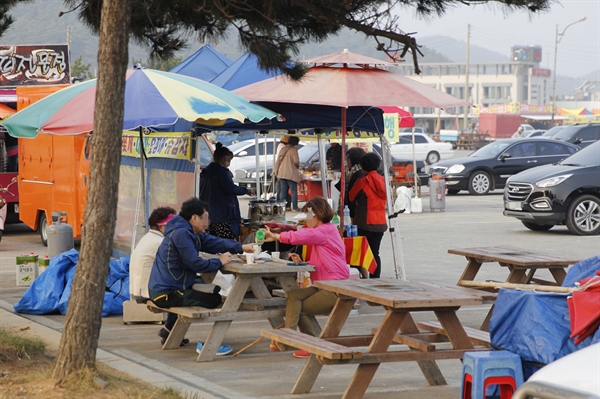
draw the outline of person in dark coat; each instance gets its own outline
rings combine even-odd
[[[331,146],[326,153],[326,158],[327,166],[330,170],[335,171],[340,171],[342,163],[342,147],[339,143],[335,142],[331,142]]]
[[[355,215],[353,219],[354,223],[357,227],[358,235],[366,237],[377,264],[377,267],[374,273],[370,274],[370,278],[379,278],[381,273],[381,263],[379,252],[381,241],[384,233],[387,229],[387,222],[385,209],[387,201],[386,188],[384,178],[377,171],[381,161],[380,157],[374,153],[368,153],[361,157],[360,162],[361,167],[365,175],[356,181],[349,193],[349,199],[354,202],[356,206]]]
[[[240,230],[241,216],[239,202],[237,196],[242,195],[254,195],[254,192],[250,189],[238,186],[233,182],[232,175],[228,168],[233,157],[233,153],[226,147],[220,143],[216,143],[216,148],[213,155],[213,161],[202,172],[200,176],[200,199],[208,203],[211,214],[211,223],[206,232],[217,237],[235,239],[240,235]]]
[[[344,205],[348,205],[351,218],[354,218],[356,206],[354,202],[349,200],[348,194],[358,179],[364,176],[363,170],[360,165],[360,158],[366,153],[362,148],[354,147],[348,150],[346,154],[346,164],[347,168],[345,178],[345,186]],[[341,180],[334,186],[339,191],[341,191]],[[343,207],[340,203],[340,214],[343,214]]]
[[[208,208],[208,204],[195,197],[183,202],[181,211],[168,222],[164,229],[164,238],[158,249],[150,274],[148,285],[149,296],[156,306],[163,308],[190,306],[199,306],[207,308],[216,308],[221,304],[220,287],[206,284],[198,274],[216,271],[232,260],[232,253],[254,252],[254,244],[242,244],[233,240],[220,238],[204,233],[210,222]],[[169,313],[164,326],[158,334],[161,338],[161,345],[167,339],[177,319],[177,314]],[[218,258],[205,259],[198,255],[201,251],[211,254],[220,254]]]

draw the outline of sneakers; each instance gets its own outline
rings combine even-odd
[[[304,350],[300,349],[293,352],[293,356],[297,358],[305,359],[309,357],[311,354],[311,352]]]
[[[224,344],[219,347],[219,348],[216,355],[218,356],[222,356],[230,354],[232,352],[232,348],[229,344]],[[203,342],[199,341],[197,345],[197,347],[196,352],[200,354],[203,348],[204,344]]]
[[[161,339],[161,345],[164,345],[170,333],[166,328],[161,328],[161,330],[159,330],[158,335]],[[189,339],[184,338],[181,342],[179,346],[183,346],[189,343],[190,342]]]

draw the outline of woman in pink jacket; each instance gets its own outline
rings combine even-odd
[[[266,234],[266,241],[279,241],[283,243],[295,245],[312,245],[311,255],[307,262],[317,268],[311,275],[311,281],[326,280],[340,280],[349,278],[349,268],[346,262],[344,245],[336,226],[330,223],[334,215],[333,210],[324,198],[318,197],[308,201],[301,211],[307,214],[306,221],[307,229],[277,233],[273,233],[267,227]],[[288,295],[285,322],[285,327],[295,329],[299,327],[303,333],[315,336],[308,315],[328,314],[335,304],[337,297],[334,293],[322,290],[315,287],[308,287],[290,291]],[[309,356],[310,352],[303,350],[294,351],[294,357],[305,358]],[[272,343],[270,348],[275,351],[289,349],[284,345]],[[291,254],[292,259],[296,262],[300,261],[300,257],[296,254]]]

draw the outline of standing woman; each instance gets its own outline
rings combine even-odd
[[[357,225],[357,232],[359,236],[365,236],[373,253],[377,266],[375,272],[370,274],[370,278],[380,278],[381,270],[381,260],[379,254],[380,246],[383,234],[387,229],[386,213],[385,210],[387,200],[386,193],[386,188],[384,178],[377,171],[381,161],[378,155],[371,152],[361,157],[360,162],[361,167],[365,175],[356,181],[349,193],[349,200],[354,202],[356,207],[354,219],[354,224]]]
[[[286,244],[299,245],[312,245],[312,250],[308,262],[316,267],[315,271],[310,273],[311,281],[328,280],[341,280],[349,278],[349,268],[346,263],[345,248],[336,226],[330,222],[334,215],[333,209],[323,197],[316,197],[307,202],[302,210],[306,215],[306,224],[308,228],[285,232],[278,234],[266,229],[266,241],[279,241]],[[295,329],[300,326],[301,331],[312,336],[316,335],[307,315],[325,314],[331,311],[337,300],[336,294],[313,287],[294,289],[288,293],[285,321],[285,328]],[[304,350],[298,350],[294,352],[294,357],[305,358],[311,354]],[[288,349],[285,345],[271,343],[271,350],[277,351]],[[291,254],[292,260],[299,263],[300,257],[296,254]]]
[[[287,210],[293,210],[294,212],[298,212],[298,200],[297,187],[299,180],[299,158],[297,146],[299,142],[299,138],[295,136],[290,136],[286,145],[279,153],[275,166],[274,174],[277,178],[279,182],[278,201],[285,201],[287,197],[288,187],[291,191],[292,197],[292,208]]]
[[[241,217],[239,203],[237,196],[246,194],[249,195],[254,195],[253,190],[238,186],[233,182],[232,175],[228,168],[233,157],[233,153],[228,148],[217,142],[213,156],[213,160],[202,172],[200,176],[200,199],[209,204],[211,222],[206,232],[216,237],[234,239],[238,238],[240,234],[240,229]]]
[[[348,195],[355,183],[358,179],[364,176],[364,174],[360,165],[360,158],[367,153],[362,148],[356,147],[351,147],[346,154],[346,166],[347,168],[345,178],[345,186],[344,205],[340,204],[340,214],[343,214],[343,206],[348,204],[351,218],[354,218],[356,206],[354,202],[349,200]],[[339,192],[341,189],[341,180],[335,186]]]

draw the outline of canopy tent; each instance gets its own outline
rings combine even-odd
[[[570,116],[585,115],[589,115],[593,113],[591,112],[585,108],[572,109],[560,108],[559,107],[558,112],[557,112],[559,116]]]
[[[399,128],[407,128],[414,127],[415,123],[413,114],[399,107],[385,106],[378,107],[386,114],[393,114],[397,113],[399,121]]]
[[[257,103],[268,103],[279,102],[339,107],[341,112],[341,122],[342,142],[344,145],[347,134],[346,115],[349,106],[412,106],[441,108],[470,105],[466,102],[418,82],[379,68],[391,64],[383,61],[345,51],[318,57],[303,62],[312,65],[300,82],[294,82],[285,77],[275,77],[240,88],[235,92]],[[400,247],[400,240],[397,234],[397,220],[394,216],[389,189],[387,193],[388,215],[395,221],[395,226],[391,228],[396,276],[406,280]],[[388,151],[387,142],[381,137],[383,159],[386,163]],[[340,203],[343,203],[345,176],[342,172],[341,181]],[[390,185],[388,168],[384,167],[386,186]],[[345,162],[345,145],[342,146],[342,161]]]
[[[227,90],[234,90],[272,77],[281,75],[281,72],[268,72],[260,68],[258,62],[258,58],[254,54],[247,52],[216,76],[210,80],[211,83]]]
[[[209,81],[231,65],[234,61],[222,54],[215,49],[209,44],[206,44],[193,54],[191,55],[169,71],[170,72],[192,77],[206,81]]]

